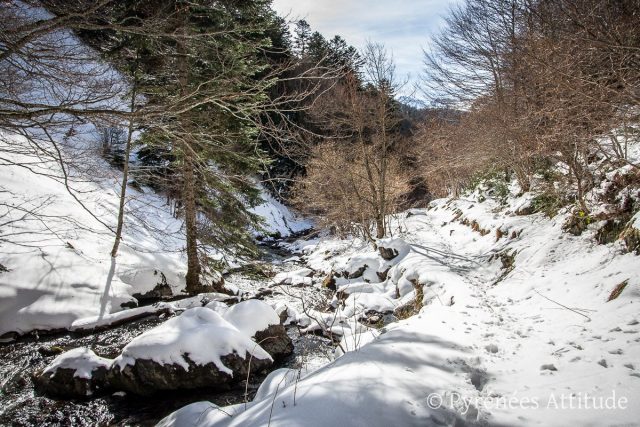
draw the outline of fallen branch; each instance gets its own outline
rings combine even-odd
[[[547,297],[536,290],[535,291],[536,293],[549,301],[558,305],[566,309],[584,317],[591,321],[590,317],[580,312],[575,309],[573,309],[562,304]]]

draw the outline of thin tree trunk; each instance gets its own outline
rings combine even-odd
[[[186,236],[187,269],[186,282],[186,289],[188,293],[193,294],[198,293],[200,289],[200,265],[198,257],[197,242],[197,211],[195,186],[194,153],[185,141],[184,153],[183,178],[183,194]]]
[[[112,258],[116,258],[122,237],[122,233],[124,221],[124,217],[125,201],[127,188],[129,168],[129,160],[132,142],[132,135],[134,128],[134,119],[130,117],[128,125],[128,134],[125,149],[123,173],[120,196],[116,230],[114,244],[111,253]],[[130,110],[132,114],[135,110],[135,102],[137,86],[137,82],[135,78],[134,79],[131,96]]]

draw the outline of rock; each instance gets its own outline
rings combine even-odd
[[[535,209],[533,204],[529,203],[517,209],[514,213],[519,216],[526,216],[535,213]]]
[[[153,272],[156,275],[160,274],[160,282],[151,290],[143,294],[137,293],[131,295],[139,301],[157,301],[163,299],[170,298],[174,295],[171,288],[168,284],[164,273],[156,271]]]
[[[589,225],[592,221],[591,217],[581,212],[570,215],[565,222],[562,227],[563,230],[575,236],[579,236],[587,229]]]
[[[188,369],[178,364],[161,364],[151,360],[142,359],[136,360],[134,365],[129,364],[122,366],[115,364],[108,374],[107,380],[113,389],[121,390],[140,395],[151,395],[161,391],[174,390],[189,390],[201,388],[218,389],[226,389],[232,384],[246,378],[249,371],[254,374],[262,371],[273,363],[268,359],[260,359],[246,354],[244,358],[234,353],[220,357],[222,363],[233,372],[233,375],[222,371],[213,363],[207,363],[203,365],[195,363],[186,355],[182,356],[188,365]]]
[[[624,242],[628,252],[633,253],[640,256],[640,229],[636,228],[632,225],[630,225],[621,233],[620,237]],[[635,221],[638,222],[638,220]]]
[[[383,327],[387,325],[398,321],[397,317],[391,313],[381,313],[373,310],[365,313],[364,318],[360,318],[360,322],[368,326],[376,326]]]
[[[354,279],[362,277],[362,276],[368,267],[366,264],[352,272],[345,272],[347,277],[345,278],[350,279]]]
[[[91,350],[84,348],[76,348],[60,355],[44,370],[33,377],[36,390],[40,393],[63,398],[85,398],[109,390],[109,386],[107,380],[108,370],[112,362],[111,360],[99,357]]]
[[[384,282],[387,278],[389,270],[390,272],[391,267],[390,267],[383,271],[377,271],[376,274],[381,282]]]
[[[283,326],[289,317],[288,310],[286,306],[283,305],[275,309],[280,319],[280,322]]]
[[[287,335],[286,330],[281,324],[281,317],[270,305],[258,300],[247,300],[233,306],[224,314],[224,318],[240,331],[248,336],[252,337],[272,358],[279,359],[292,353],[293,349],[293,344],[291,338]]]
[[[64,353],[64,349],[58,346],[52,346],[48,347],[44,346],[38,347],[38,351],[41,355],[46,356],[51,356],[58,355],[62,353]]]
[[[490,344],[486,346],[485,345],[485,350],[490,353],[494,354],[498,353],[499,349],[497,345],[495,344]]]
[[[393,259],[397,257],[399,253],[395,248],[385,248],[381,246],[377,249],[379,249],[380,256],[384,259],[388,261]]]
[[[294,348],[293,342],[288,335],[284,326],[280,325],[270,325],[267,329],[257,332],[254,336],[254,340],[266,351],[271,355],[274,360],[280,360],[293,352]]]
[[[258,332],[267,329],[270,325],[280,325],[280,318],[274,309],[268,304],[262,301],[254,299],[250,299],[231,306],[224,314],[224,319],[248,337],[253,337]]]
[[[405,257],[411,250],[411,246],[403,240],[399,238],[390,238],[386,239],[378,240],[378,250],[381,257],[386,261],[390,261],[400,257],[397,261]]]
[[[325,288],[327,288],[333,291],[337,290],[336,289],[336,280],[334,276],[335,273],[332,270],[327,277],[326,276],[321,285]]]
[[[20,336],[21,335],[16,332],[12,331],[0,335],[0,343],[4,343],[11,342],[17,340]]]
[[[138,336],[125,346],[121,355],[114,360],[107,377],[108,382],[114,389],[142,395],[150,395],[162,390],[179,390],[203,388],[222,389],[247,377],[247,372],[258,373],[272,364],[272,357],[246,333],[211,309],[203,307],[195,307]],[[241,320],[246,320],[245,329],[253,324],[244,316],[239,316]],[[260,312],[254,321],[263,322]],[[265,304],[260,301],[252,300],[256,305]],[[225,312],[225,316],[233,311],[233,307]],[[275,323],[279,320],[274,311]],[[255,308],[252,304],[244,308]]]
[[[138,306],[138,302],[135,298],[131,298],[133,299],[127,301],[120,304],[120,307],[123,309],[130,309],[137,308]]]
[[[265,298],[274,294],[274,290],[267,288],[261,288],[257,290],[257,291],[253,296],[253,298],[260,300],[264,300]]]

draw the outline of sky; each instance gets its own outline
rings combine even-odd
[[[393,55],[396,65],[396,73],[400,79],[410,79],[403,91],[407,95],[411,95],[413,83],[418,82],[423,68],[423,48],[427,47],[431,36],[437,33],[443,24],[443,17],[455,0],[281,0],[273,0],[273,6],[277,12],[290,20],[306,19],[314,31],[319,31],[328,39],[337,34],[341,36],[350,44],[359,49],[363,48],[368,40],[384,44]]]

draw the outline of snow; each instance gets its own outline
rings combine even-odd
[[[247,336],[252,337],[258,332],[267,329],[270,325],[280,325],[280,318],[274,309],[268,304],[262,301],[256,299],[252,299],[235,304],[224,313],[224,319],[230,323]]]
[[[222,302],[218,301],[212,301],[205,305],[206,309],[207,308],[214,311],[215,312],[222,316],[228,311],[229,307],[228,305]]]
[[[176,364],[187,370],[190,368],[185,356],[195,364],[202,365],[213,363],[221,371],[233,376],[233,372],[222,363],[221,357],[235,352],[243,358],[247,353],[258,359],[267,359],[272,360],[269,354],[265,351],[247,335],[239,330],[212,310],[202,307],[198,307],[187,310],[179,316],[175,317],[135,338],[123,349],[122,354],[114,360],[114,364],[123,368],[127,365],[134,365],[137,359],[151,360],[162,365]]]
[[[344,334],[335,350],[335,357],[337,358],[349,352],[357,351],[364,346],[377,338],[381,333],[375,329],[367,329],[354,332],[350,331]]]
[[[112,360],[97,356],[92,350],[85,348],[75,348],[59,355],[44,369],[43,373],[54,372],[60,369],[69,369],[74,370],[74,377],[85,379],[91,379],[94,370],[100,367],[107,369],[111,366]]]
[[[273,278],[273,282],[276,284],[292,285],[293,286],[304,285],[308,286],[312,285],[313,281],[312,277],[309,277],[313,274],[313,270],[306,268],[296,270],[280,272]]]
[[[262,225],[263,230],[255,233],[258,235],[279,235],[279,237],[285,237],[313,228],[313,222],[295,215],[289,208],[277,200],[270,194],[266,190],[261,184],[257,184],[261,191],[260,195],[264,202],[257,206],[250,209],[250,211],[262,217],[265,221]]]
[[[335,312],[307,310],[298,317],[303,332],[319,330],[342,336],[335,361],[292,383],[293,372],[281,371],[265,382],[263,391],[248,405],[229,407],[228,416],[191,417],[194,426],[283,425],[501,425],[534,426],[599,425],[638,425],[640,407],[634,402],[640,394],[640,318],[637,307],[640,299],[640,263],[637,256],[626,252],[621,241],[603,245],[595,243],[595,226],[576,237],[561,230],[570,213],[565,210],[551,220],[541,214],[521,216],[512,213],[528,205],[533,195],[511,195],[504,205],[490,197],[481,202],[474,193],[455,200],[435,200],[429,209],[413,209],[410,215],[400,215],[391,223],[401,255],[386,263],[366,242],[326,238],[294,243],[308,267],[317,272],[351,273],[367,264],[362,278],[337,279],[338,289],[349,295],[342,306],[337,298],[333,301]],[[423,309],[409,318],[375,330],[357,321],[368,310],[390,310],[415,300],[415,284],[423,289]],[[608,302],[611,292],[626,280],[627,286],[617,298]],[[461,221],[474,222],[490,233],[483,235]],[[375,273],[390,268],[384,280]],[[512,266],[500,258],[512,256]],[[503,231],[499,239],[495,229]]]
[[[69,327],[70,331],[87,330],[112,325],[119,322],[141,316],[154,314],[165,311],[173,311],[177,309],[174,305],[166,303],[158,303],[150,306],[139,307],[114,313],[109,314],[102,316],[94,316],[75,320]]]
[[[369,311],[374,311],[380,313],[393,312],[396,307],[395,303],[389,297],[375,293],[370,293],[363,292],[359,293],[352,293],[347,298],[340,309],[340,313],[347,318],[363,314]]]
[[[140,192],[132,188],[128,189],[123,237],[118,256],[114,261],[110,256],[114,235],[105,225],[114,230],[118,205],[118,192],[122,177],[119,171],[110,167],[100,157],[95,127],[87,126],[83,129],[76,128],[77,134],[63,145],[91,172],[90,176],[81,170],[70,167],[72,195],[65,187],[61,168],[56,161],[38,155],[24,137],[0,132],[0,147],[10,162],[31,164],[36,173],[18,165],[3,163],[0,169],[0,216],[5,224],[0,234],[0,264],[9,271],[0,272],[0,336],[9,332],[24,334],[33,330],[66,329],[81,319],[93,318],[95,325],[110,322],[108,315],[122,310],[121,304],[135,302],[132,295],[146,293],[164,281],[170,286],[174,295],[180,295],[185,288],[186,259],[183,251],[182,220],[174,217],[164,197],[147,188]],[[282,205],[271,205],[269,201],[263,207],[291,216]],[[97,219],[82,208],[75,198],[79,198]],[[299,230],[303,223],[291,220],[293,230]]]
[[[196,402],[182,408],[166,417],[159,422],[155,427],[170,427],[168,426],[183,427],[201,425],[214,425],[244,410],[245,405],[239,404],[222,408],[210,402]]]
[[[272,395],[280,390],[285,388],[299,380],[307,373],[297,369],[281,368],[273,371],[263,380],[254,397],[254,401],[259,401]]]
[[[113,261],[109,254],[114,240],[111,232],[83,209],[58,179],[61,174],[60,165],[42,158],[38,163],[39,175],[17,165],[3,165],[1,169],[0,214],[9,220],[4,228],[0,263],[9,270],[0,274],[0,335],[10,331],[25,333],[34,329],[68,328],[78,319],[103,316],[122,310],[121,304],[133,301],[132,294],[148,292],[160,281],[161,274],[165,275],[176,294],[184,285],[185,262],[178,251],[182,240],[174,235],[180,230],[181,222],[172,217],[163,199],[152,192],[138,193],[131,190],[127,205],[127,215],[122,246],[118,257]],[[74,195],[80,198],[87,207],[109,226],[115,225],[118,198],[114,190],[118,185],[118,172],[101,163],[96,153],[91,156],[95,164],[95,182],[88,181],[79,172],[72,182]],[[13,135],[0,134],[0,144],[29,147],[25,138]],[[6,154],[15,162],[26,163],[38,158],[33,154]],[[153,223],[156,228],[166,231],[161,235],[152,233],[145,227],[145,223]],[[157,271],[155,277],[147,274],[142,281],[139,271]],[[89,134],[80,134],[79,138],[90,138]]]

